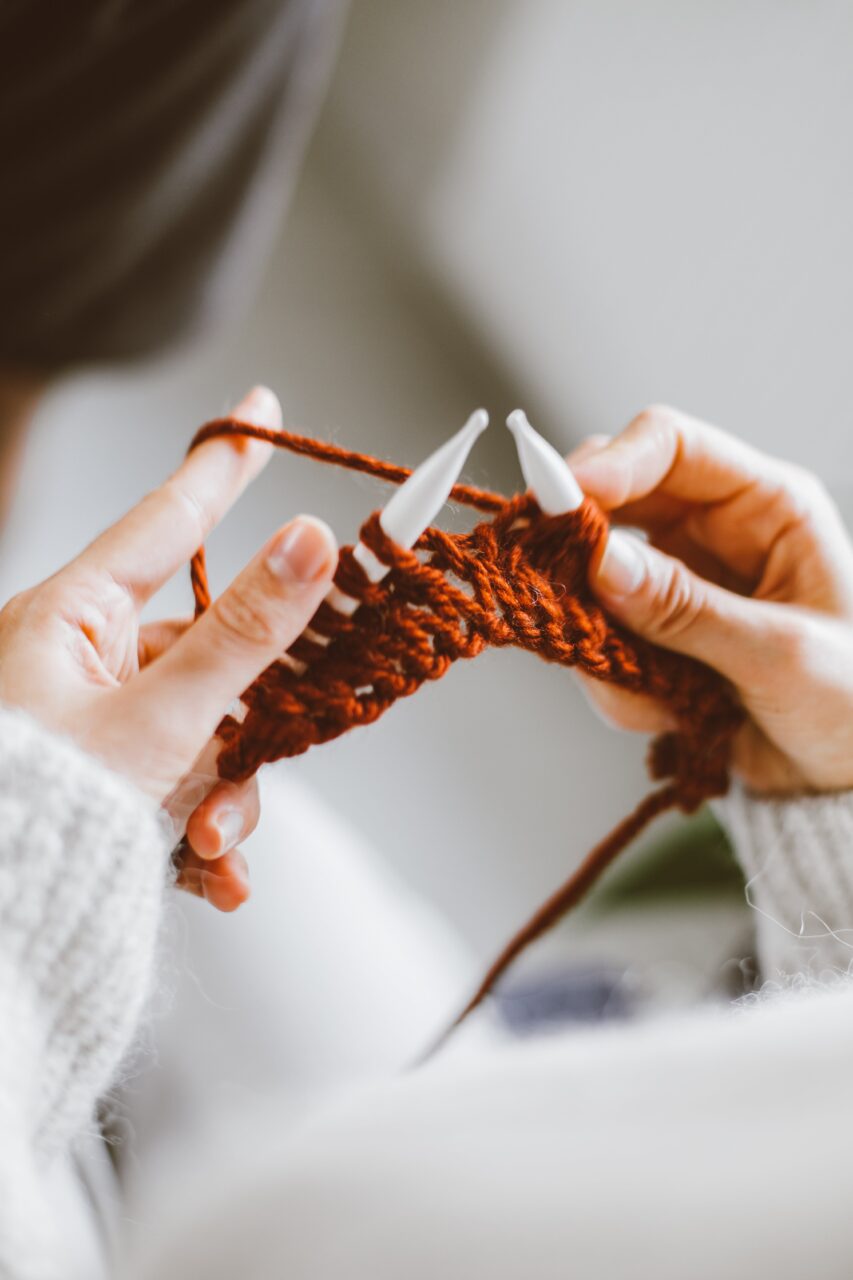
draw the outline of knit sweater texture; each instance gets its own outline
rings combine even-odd
[[[725,799],[714,802],[715,811],[728,833],[747,881],[746,896],[755,913],[757,952],[765,984],[778,980],[789,984],[792,978],[819,980],[823,974],[847,973],[853,960],[853,791],[779,799],[757,799],[735,784]]]
[[[168,838],[154,805],[130,784],[17,710],[0,710],[0,1277],[16,1280],[51,1280],[62,1275],[61,1243],[52,1236],[43,1183],[49,1165],[93,1120],[95,1104],[119,1075],[151,986],[166,877]],[[772,980],[848,969],[853,931],[853,793],[772,801],[757,800],[736,788],[716,809],[732,837],[749,883],[749,898],[757,913],[759,953],[765,976]]]
[[[50,1163],[92,1121],[96,1102],[116,1079],[149,991],[167,867],[167,838],[154,805],[133,786],[17,710],[0,710],[0,1276],[13,1280],[42,1280],[61,1275],[61,1243],[53,1239],[43,1183]]]

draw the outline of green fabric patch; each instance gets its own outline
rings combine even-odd
[[[603,913],[633,905],[677,898],[703,898],[710,895],[743,898],[744,879],[726,835],[709,808],[705,807],[698,814],[681,820],[656,838],[643,840],[625,856],[619,859],[590,896],[588,910]]]

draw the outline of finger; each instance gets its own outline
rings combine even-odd
[[[765,599],[784,599],[831,612],[845,612],[846,602],[844,587],[846,576],[841,570],[847,558],[847,549],[828,540],[823,546],[811,539],[798,538],[792,527],[792,546],[786,548],[780,538],[771,556],[748,541],[753,522],[745,513],[741,519],[730,509],[696,507],[659,493],[609,513],[612,526],[645,531],[653,545],[685,561],[693,571],[727,589],[746,595],[758,594]]]
[[[609,725],[626,731],[653,734],[677,730],[678,720],[666,706],[649,695],[633,693],[595,679],[585,673],[577,671],[576,675],[589,705]]]
[[[206,742],[183,776],[165,799],[163,807],[171,822],[176,836],[185,837],[188,824],[192,816],[219,784],[218,767],[218,757],[221,750],[221,741],[215,736]]]
[[[177,619],[161,620],[142,625],[139,630],[137,649],[138,653],[138,663],[140,670],[152,662],[168,649],[183,635],[193,622],[191,617]]]
[[[724,589],[694,574],[683,562],[618,529],[611,532],[603,552],[591,566],[589,582],[607,608],[629,628],[652,642],[703,660],[737,684],[748,682],[752,686],[775,665],[776,654],[783,659],[789,630],[782,617],[791,611],[766,602],[747,599]]]
[[[173,744],[180,742],[179,756],[187,758],[182,768],[187,769],[213,733],[228,705],[301,634],[327,592],[337,559],[336,542],[327,525],[311,517],[301,516],[280,530],[229,587],[176,643],[120,691],[129,720],[148,728],[155,741],[167,716]]]
[[[751,584],[738,575],[703,545],[697,542],[679,527],[663,529],[649,539],[652,545],[672,557],[679,559],[695,574],[727,590],[749,595]]]
[[[620,508],[659,490],[673,497],[693,503],[719,502],[732,498],[750,484],[765,486],[781,483],[785,465],[764,455],[738,438],[666,406],[654,406],[639,415],[607,446],[578,461],[576,473],[580,486],[607,509]]]
[[[204,861],[190,849],[186,851],[176,881],[177,887],[205,899],[218,910],[228,912],[235,910],[249,898],[251,892],[246,859],[236,848],[215,861]]]
[[[571,467],[575,467],[585,459],[599,452],[610,444],[612,437],[604,434],[595,434],[586,438],[567,455],[567,461]]]
[[[266,463],[273,449],[269,443],[237,437],[211,439],[192,451],[177,470],[164,484],[145,497],[134,509],[94,541],[73,563],[77,567],[92,566],[125,586],[140,606],[191,558],[210,532]],[[260,425],[276,428],[281,426],[281,410],[275,395],[265,387],[255,387],[234,410],[235,415]]]
[[[659,524],[665,514],[660,502],[668,502],[670,523],[679,519],[688,535],[707,548],[758,589],[771,551],[775,551],[783,576],[808,555],[811,603],[820,608],[845,608],[849,605],[847,582],[853,563],[853,554],[838,513],[815,477],[798,468],[763,454],[745,442],[668,407],[656,407],[641,413],[612,444],[580,461],[575,471],[580,485],[607,510],[618,509],[647,528],[653,517]],[[640,503],[652,504],[646,511],[637,510]]]
[[[217,858],[236,846],[254,830],[259,819],[260,805],[257,779],[253,778],[243,783],[220,782],[191,815],[187,824],[186,835],[195,853],[204,860]]]
[[[610,510],[609,517],[612,523],[653,531],[672,527],[683,522],[691,511],[695,509],[694,505],[665,493],[658,491],[635,502],[630,502],[621,507]]]

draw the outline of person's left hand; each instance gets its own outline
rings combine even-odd
[[[251,832],[260,816],[256,780],[239,785],[215,780],[217,745],[213,732],[232,702],[304,629],[328,589],[337,558],[332,532],[320,522],[303,516],[283,528],[196,624],[187,619],[139,625],[139,611],[147,600],[186,562],[270,457],[272,445],[239,438],[212,439],[191,452],[175,474],[50,580],[12,599],[0,613],[0,702],[25,709],[49,728],[64,733],[165,807],[187,832],[178,884],[225,911],[232,910],[249,896],[247,868],[237,843]],[[267,427],[281,427],[281,412],[275,395],[258,387],[236,407],[234,415]]]

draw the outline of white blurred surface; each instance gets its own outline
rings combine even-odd
[[[847,1181],[849,1126],[844,1122],[853,1054],[849,984],[828,991],[780,998],[750,1013],[712,1010],[636,1025],[617,1024],[448,1061],[342,1100],[293,1132],[272,1106],[212,1143],[206,1166],[178,1190],[134,1276],[216,1280],[289,1276],[313,1280],[475,1280],[558,1280],[577,1275],[613,1280],[798,1280],[805,1275],[847,1280],[853,1248]]]
[[[180,1187],[204,1179],[208,1144],[224,1132],[236,1143],[269,1108],[276,1140],[339,1093],[365,1081],[392,1080],[422,1054],[474,983],[479,965],[462,940],[305,787],[284,776],[267,776],[262,790],[266,820],[244,846],[253,868],[254,896],[235,916],[224,916],[181,894],[171,900],[163,935],[160,987],[149,1022],[154,1053],[142,1053],[143,1069],[125,1087],[112,1129],[133,1139],[120,1142],[124,1210],[136,1246],[157,1241],[163,1219],[181,1199]],[[467,1045],[492,1035],[488,1018],[463,1040]]]
[[[326,164],[346,174],[370,216],[384,219],[519,389],[567,442],[578,433],[612,431],[650,400],[674,402],[851,484],[849,351],[853,337],[853,255],[850,251],[853,179],[846,160],[853,121],[853,9],[843,0],[788,3],[766,0],[685,5],[677,0],[505,0],[471,3],[370,0],[357,8],[322,139]]]

